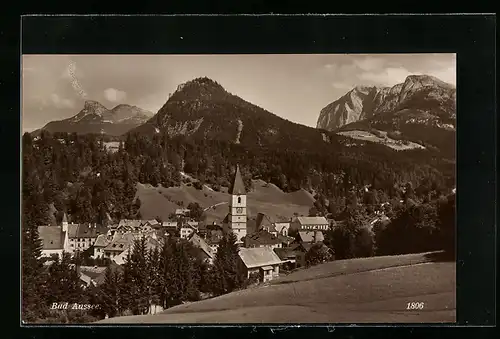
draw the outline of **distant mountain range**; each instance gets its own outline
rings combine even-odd
[[[84,134],[97,134],[101,133],[109,135],[117,136],[121,135],[138,126],[144,123],[155,114],[135,106],[120,104],[110,110],[98,102],[89,100],[84,103],[83,109],[77,114],[70,118],[58,121],[53,121],[44,126],[41,130],[45,130],[52,133],[57,132],[62,132]],[[33,133],[39,132],[39,129]]]
[[[425,118],[428,123],[440,122],[444,124],[454,124],[456,111],[456,87],[434,77],[426,75],[412,75],[407,77],[405,81],[392,87],[357,86],[340,98],[332,102],[321,110],[317,123],[317,128],[333,131],[351,123],[368,119],[382,119],[386,116],[396,117],[399,112],[411,110],[415,113],[412,118],[419,115]]]
[[[205,77],[197,78],[180,85],[156,114],[128,105],[119,105],[110,110],[95,101],[86,101],[83,109],[76,115],[68,119],[51,122],[41,129],[51,132],[102,133],[114,136],[135,133],[148,135],[165,134],[171,137],[183,136],[195,139],[228,141],[251,147],[269,147],[302,151],[322,152],[331,150],[333,139],[355,139],[385,144],[393,149],[426,148],[444,149],[448,158],[453,158],[455,149],[456,87],[429,75],[410,75],[403,83],[390,87],[357,86],[340,98],[322,109],[315,128],[293,123],[226,91],[218,82]],[[399,142],[413,142],[411,147],[390,147]]]

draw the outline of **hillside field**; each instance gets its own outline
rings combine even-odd
[[[221,192],[216,192],[205,186],[202,190],[198,190],[194,187],[183,184],[179,187],[173,187],[165,188],[161,186],[155,187],[138,183],[136,197],[139,197],[141,204],[140,212],[143,219],[152,219],[158,216],[164,220],[168,219],[169,214],[180,208],[178,202],[182,201],[185,208],[189,203],[194,202],[198,203],[202,208],[207,208],[216,204],[221,203],[229,202],[231,196],[227,193],[227,188]],[[289,193],[285,193],[273,184],[268,184],[261,180],[253,180],[253,189],[248,193],[247,198],[248,213],[250,217],[255,216],[260,212],[266,214],[274,220],[283,220],[291,218],[295,212],[301,215],[307,215],[310,208],[314,201],[312,195],[304,190],[301,190]],[[206,211],[207,221],[210,222],[215,220],[222,221],[228,212],[228,204],[222,204]]]
[[[413,149],[417,148],[421,149],[425,149],[425,147],[419,144],[409,141],[406,142],[406,144],[401,141],[396,140],[392,139],[387,136],[387,132],[383,131],[377,131],[382,136],[377,136],[374,134],[367,131],[359,130],[351,130],[347,131],[338,132],[337,134],[349,137],[355,139],[359,140],[372,142],[379,143],[398,151]]]
[[[285,323],[455,323],[456,315],[455,292],[456,288],[455,269],[455,262],[437,262],[432,259],[430,254],[413,254],[408,255],[379,257],[334,261],[306,269],[296,271],[269,284],[231,293],[220,297],[174,307],[155,315],[119,317],[103,320],[97,323]],[[424,302],[423,310],[407,310],[408,302]]]

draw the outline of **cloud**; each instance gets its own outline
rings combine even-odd
[[[406,69],[402,67],[391,67],[375,72],[365,72],[359,74],[359,79],[363,81],[367,81],[378,84],[386,86],[392,86],[404,82],[407,76],[411,75],[415,75],[422,74],[419,72],[410,72]]]
[[[335,82],[331,84],[332,87],[336,89],[343,90],[351,90],[355,85],[348,83]]]
[[[429,74],[434,76],[443,81],[454,85],[456,84],[456,67],[452,66],[451,67],[445,68],[443,69],[430,72]]]
[[[104,91],[104,95],[107,100],[114,103],[117,102],[123,102],[126,98],[127,97],[126,92],[122,91],[113,88],[109,88],[105,90]]]
[[[56,94],[52,94],[50,97],[50,104],[56,107],[57,108],[74,108],[75,106],[74,102],[72,100],[64,98],[62,98],[58,95]],[[47,101],[43,100],[42,102],[46,104],[47,104]]]
[[[362,59],[356,59],[352,62],[356,67],[364,71],[368,71],[368,72],[381,70],[384,66],[386,62],[384,59],[375,57],[366,57]]]

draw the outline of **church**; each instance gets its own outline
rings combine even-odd
[[[243,244],[242,238],[244,238],[247,234],[247,199],[245,187],[240,170],[239,165],[237,165],[234,177],[228,192],[231,196],[229,203],[229,212],[223,222],[223,227],[226,232],[230,230],[236,235],[238,244]]]
[[[260,281],[265,282],[279,277],[279,266],[283,263],[279,256],[275,253],[271,247],[267,246],[262,246],[251,248],[245,248],[248,224],[247,199],[247,194],[238,164],[228,193],[230,194],[229,208],[229,212],[224,219],[223,226],[225,232],[233,232],[236,236],[236,243],[239,247],[239,256],[248,278],[253,274],[257,274]]]

